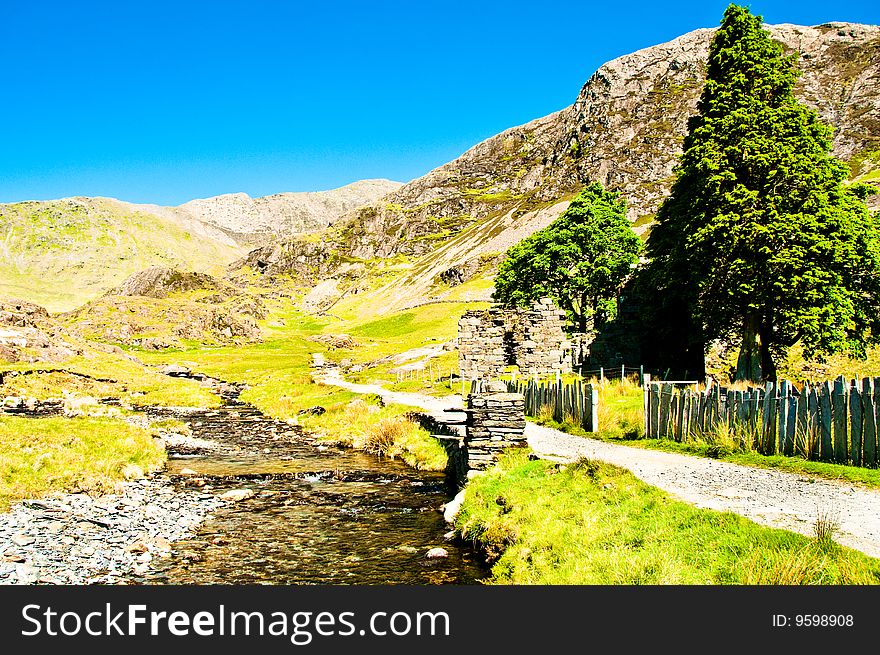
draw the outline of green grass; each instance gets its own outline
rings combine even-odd
[[[656,217],[656,214],[647,214],[639,216],[633,223],[632,227],[640,227],[653,223]]]
[[[101,493],[113,490],[115,484],[124,479],[123,472],[126,466],[135,465],[147,472],[161,468],[165,460],[165,452],[146,430],[128,424],[118,419],[98,418],[70,418],[56,417],[35,419],[0,415],[0,442],[4,446],[0,450],[0,511],[5,511],[17,500],[37,497],[54,492],[80,492]]]
[[[456,526],[461,535],[484,549],[491,561],[495,583],[534,584],[877,584],[880,579],[880,561],[839,546],[827,539],[812,539],[787,531],[762,527],[738,515],[695,508],[643,483],[619,467],[586,460],[562,467],[542,460],[530,461],[522,451],[505,455],[496,467],[469,483]]]
[[[123,357],[107,355],[93,358],[75,357],[59,364],[40,363],[16,364],[1,366],[2,370],[44,370],[48,372],[10,377],[0,387],[0,393],[17,396],[32,397],[42,400],[61,397],[63,390],[80,396],[108,397],[117,398],[133,405],[179,406],[208,408],[218,406],[220,402],[218,396],[192,380],[168,377]],[[98,382],[70,373],[77,373],[91,377],[111,380],[111,382]]]
[[[415,309],[396,313],[381,318],[363,322],[357,321],[349,321],[326,330],[346,332],[365,344],[364,353],[355,353],[358,359],[365,357],[379,357],[434,343],[440,343],[453,339],[457,336],[458,321],[464,312],[474,308],[470,303],[435,303],[423,305]]]
[[[504,189],[496,191],[487,190],[486,188],[465,188],[461,190],[461,195],[466,199],[470,201],[497,204],[508,203],[517,200],[521,197],[509,189]]]

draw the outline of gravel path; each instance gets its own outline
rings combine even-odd
[[[585,456],[624,467],[642,480],[698,507],[737,513],[760,524],[812,535],[816,518],[821,515],[833,518],[839,527],[834,539],[840,543],[875,557],[880,557],[880,491],[802,475],[743,466],[711,459],[626,446],[570,435],[560,431],[528,423],[525,431],[529,445],[539,454],[551,459],[570,460]],[[388,391],[378,385],[354,384],[341,379],[338,372],[330,371],[323,376],[324,382],[362,393],[378,393],[387,401],[417,406],[439,416],[443,409],[461,406],[461,396],[451,396],[441,399],[420,394]]]

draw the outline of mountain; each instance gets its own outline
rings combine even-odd
[[[402,183],[381,179],[362,180],[330,191],[286,193],[254,198],[242,193],[226,194],[211,198],[194,200],[181,205],[177,209],[191,217],[221,230],[242,244],[260,244],[279,236],[287,236],[326,227],[335,222],[347,212],[372,202],[400,188]]]
[[[219,230],[185,215],[162,208],[131,204],[108,198],[76,197],[50,201],[33,201],[0,205],[0,295],[39,303],[52,311],[64,311],[74,308],[119,284],[129,275],[157,264],[189,270],[222,272],[223,268],[242,254],[242,249],[228,236]]]
[[[177,207],[129,203],[110,198],[75,197],[58,200],[0,204],[0,295],[38,302],[51,311],[68,311],[102,294],[131,275],[152,266],[222,274],[226,266],[246,254],[245,245],[287,236],[329,225],[347,212],[402,186],[387,180],[364,180],[335,190],[310,193],[287,193],[253,199],[243,193],[193,201]]]
[[[587,181],[596,180],[626,197],[635,230],[643,235],[671,184],[673,167],[681,151],[689,116],[694,114],[705,76],[708,48],[715,29],[698,29],[669,42],[632,53],[604,64],[590,77],[571,106],[483,141],[452,161],[407,184],[379,201],[357,210],[321,234],[268,245],[254,251],[238,265],[271,274],[289,272],[322,286],[321,308],[331,306],[345,296],[367,292],[369,302],[359,301],[377,311],[395,310],[429,300],[447,299],[456,293],[447,280],[466,281],[469,275],[491,276],[494,268],[485,265],[514,243],[550,223]],[[802,74],[796,95],[836,128],[832,152],[852,165],[854,178],[880,183],[880,26],[830,22],[813,28],[787,24],[767,26],[773,37],[798,54]],[[388,282],[377,286],[367,279],[377,261],[395,257],[405,260]],[[491,287],[483,284],[484,298]],[[875,195],[872,207],[880,206]]]

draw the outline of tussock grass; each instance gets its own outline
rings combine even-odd
[[[68,418],[56,417],[35,419],[0,415],[0,510],[6,511],[12,503],[22,499],[37,497],[53,492],[77,492],[102,493],[112,491],[116,483],[123,480],[125,468],[134,465],[147,472],[161,468],[165,460],[165,452],[151,436],[150,432],[118,420],[102,418]]]
[[[522,451],[506,454],[495,468],[470,482],[456,525],[461,534],[486,550],[493,562],[492,574],[497,583],[530,584],[870,584],[880,583],[880,561],[836,545],[829,547],[815,539],[782,530],[765,528],[737,515],[694,508],[640,481],[624,469],[587,459],[565,466],[540,460],[530,461]]]
[[[405,416],[412,408],[400,405],[380,406],[359,398],[343,405],[331,408],[324,414],[307,418],[303,424],[319,432],[321,440],[332,442],[363,450],[382,457],[399,458],[413,468],[425,470],[444,470],[447,459],[445,449],[422,427]]]

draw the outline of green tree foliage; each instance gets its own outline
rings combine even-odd
[[[775,378],[775,362],[799,339],[810,356],[846,350],[863,355],[865,345],[878,337],[880,251],[876,218],[869,215],[863,201],[867,192],[863,186],[844,187],[849,169],[830,154],[832,129],[820,121],[816,113],[798,102],[792,92],[799,73],[794,59],[761,27],[761,18],[736,5],[730,5],[711,44],[706,82],[698,105],[699,115],[692,117],[670,197],[662,204],[648,241],[649,275],[658,296],[692,328],[690,336],[706,344],[717,339],[740,347],[737,379]]]
[[[495,279],[494,300],[507,305],[528,306],[532,301],[545,296],[553,298],[559,306],[567,311],[571,320],[582,331],[586,331],[588,317],[595,316],[600,323],[612,313],[616,295],[638,257],[642,245],[626,217],[626,203],[617,193],[606,191],[599,183],[592,183],[574,198],[566,211],[552,223],[509,249]]]

